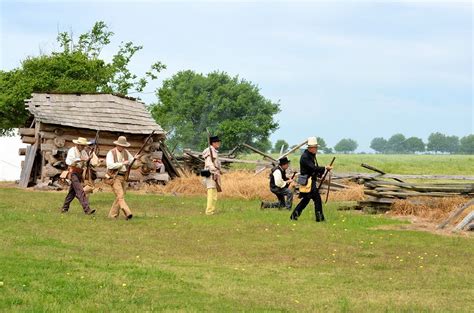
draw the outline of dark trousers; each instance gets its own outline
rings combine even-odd
[[[275,194],[278,198],[278,202],[263,202],[262,204],[262,208],[285,208],[289,210],[291,210],[293,199],[293,195],[292,191],[288,188],[277,188],[279,189],[274,189],[270,191]]]
[[[313,184],[313,185],[310,193],[301,194],[301,200],[295,208],[291,215],[292,220],[293,219],[298,219],[298,218],[302,213],[302,212],[306,207],[309,204],[310,200],[313,200],[316,220],[324,220],[323,210],[321,197],[314,183]]]
[[[81,179],[78,173],[72,173],[71,176],[71,184],[63,205],[63,210],[68,210],[71,202],[72,202],[75,197],[79,200],[80,203],[83,208],[84,212],[86,212],[90,210],[89,205],[89,203],[81,183]]]

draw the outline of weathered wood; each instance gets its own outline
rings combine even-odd
[[[380,173],[383,176],[387,174],[383,171],[367,164],[363,163],[362,162],[361,166],[370,170]],[[399,182],[403,183],[403,180],[400,179],[396,177],[393,177],[391,178]]]
[[[474,181],[474,176],[456,175],[419,175],[397,174],[386,174],[383,178],[394,178],[394,177],[402,179],[416,179],[437,180],[463,180]],[[333,175],[333,179],[359,179],[371,180],[377,177],[381,176],[377,174],[359,173],[350,173],[334,172]]]
[[[297,145],[287,152],[282,155],[280,155],[279,159],[280,159],[287,156],[292,153],[294,152],[307,143],[307,140],[304,140],[303,142]]]
[[[27,147],[27,150],[25,158],[25,162],[21,172],[19,186],[23,188],[27,188],[30,180],[30,176],[33,166],[35,159],[38,146],[37,144],[34,144]]]
[[[22,142],[26,144],[35,144],[36,140],[36,138],[34,137],[28,136],[24,136],[22,137],[21,138]]]
[[[42,143],[41,146],[41,151],[53,151],[51,150],[55,149],[55,145],[47,143]]]
[[[458,232],[464,229],[464,227],[465,227],[473,221],[474,221],[474,211],[472,211],[457,225],[456,226],[453,230],[453,232]]]
[[[267,154],[245,143],[241,145],[255,152],[256,153],[261,155],[277,163],[278,163],[278,160],[277,160],[270,155]]]
[[[22,136],[33,136],[34,138],[35,132],[35,128],[20,128],[19,131],[19,135]]]
[[[448,218],[438,225],[437,229],[442,229],[449,223],[454,219],[460,215],[464,210],[473,205],[474,205],[474,199],[472,199],[466,203],[462,205],[457,209],[452,212]]]
[[[27,154],[26,153],[27,148],[19,148],[19,153],[18,151],[19,156],[23,156]]]

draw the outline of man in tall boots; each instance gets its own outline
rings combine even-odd
[[[72,142],[76,145],[69,149],[66,158],[66,163],[68,166],[68,173],[67,177],[72,181],[69,190],[60,212],[65,213],[69,211],[70,204],[76,196],[79,201],[85,214],[89,215],[95,213],[95,209],[90,209],[88,199],[82,185],[83,179],[82,175],[87,162],[90,157],[85,150],[85,147],[91,143],[86,138],[80,137]]]
[[[290,161],[287,157],[282,157],[284,158],[279,159],[279,165],[272,169],[270,176],[270,191],[277,196],[279,202],[261,202],[261,209],[268,208],[285,208],[291,210],[292,206],[293,194],[289,187],[293,180],[286,177],[286,170],[288,169]]]
[[[332,166],[328,165],[324,167],[318,165],[316,157],[318,146],[316,137],[309,137],[307,143],[307,148],[300,157],[300,175],[307,175],[308,179],[308,183],[304,186],[300,186],[300,196],[301,200],[292,213],[290,217],[291,220],[297,220],[310,201],[313,199],[315,211],[316,222],[320,222],[326,220],[323,213],[322,202],[317,185],[317,178],[322,176],[325,172],[331,170]]]
[[[218,136],[211,136],[209,139],[210,146],[205,149],[202,154],[205,160],[205,164],[204,169],[209,171],[210,175],[203,180],[207,189],[207,205],[205,213],[207,215],[212,215],[216,213],[217,193],[221,183],[221,164],[218,158],[218,150],[221,144],[221,141]]]

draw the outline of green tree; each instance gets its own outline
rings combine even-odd
[[[441,133],[437,132],[435,133],[431,133],[428,138],[427,149],[429,151],[436,152],[434,153],[441,152],[445,152],[447,151],[446,140],[446,135],[445,135]]]
[[[404,150],[409,153],[422,152],[426,151],[425,150],[425,145],[421,139],[417,137],[411,137],[407,139],[406,139],[404,143]]]
[[[280,153],[283,145],[283,149],[288,149],[289,147],[288,143],[284,140],[282,139],[278,139],[280,140],[277,140],[272,151],[272,152],[276,153]]]
[[[151,106],[152,114],[156,121],[169,132],[168,137],[171,144],[176,144],[179,149],[185,148],[200,149],[206,145],[206,127],[213,133],[219,135],[222,139],[222,149],[229,149],[240,143],[246,143],[268,151],[269,135],[278,128],[278,124],[274,119],[274,115],[279,112],[279,104],[272,102],[261,95],[257,86],[236,76],[231,78],[226,72],[213,72],[205,75],[188,70],[179,72],[169,79],[165,80],[158,92],[159,102]]]
[[[446,136],[445,141],[445,149],[447,153],[453,154],[458,153],[460,149],[460,144],[459,137],[457,136]]]
[[[383,153],[387,152],[388,143],[387,140],[382,137],[376,137],[371,141],[370,148],[371,148],[378,153]]]
[[[391,152],[392,153],[402,153],[407,152],[405,148],[404,143],[406,139],[404,135],[399,133],[394,135],[390,137],[387,143],[387,151]]]
[[[30,97],[32,92],[83,93],[92,93],[96,92],[126,94],[131,90],[142,91],[147,84],[148,80],[156,79],[158,73],[166,66],[159,62],[152,64],[151,68],[141,79],[129,71],[128,66],[132,58],[143,47],[135,45],[131,42],[122,43],[118,50],[109,63],[99,58],[102,49],[108,45],[114,33],[110,31],[104,22],[96,22],[90,31],[80,35],[76,41],[68,32],[59,33],[57,40],[63,51],[35,57],[29,57],[22,61],[20,67],[9,71],[0,71],[0,135],[11,134],[11,130],[24,125],[29,115],[24,105],[24,100]]]
[[[318,149],[324,153],[332,153],[332,149],[328,147],[325,141],[322,137],[317,137],[317,140],[319,147]]]
[[[474,135],[472,134],[469,135],[464,137],[463,136],[460,140],[460,152],[467,154],[474,154]]]
[[[353,152],[357,149],[358,145],[356,141],[352,139],[342,139],[334,146],[334,150],[337,152],[344,153],[348,153]]]

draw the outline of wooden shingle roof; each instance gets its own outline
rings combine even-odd
[[[67,126],[96,130],[120,132],[134,134],[148,134],[155,130],[157,134],[166,134],[163,130],[155,121],[145,107],[144,103],[136,101],[131,99],[110,94],[61,94],[33,93],[31,99],[25,101],[27,108],[34,116],[37,121],[48,124],[57,124]]]

